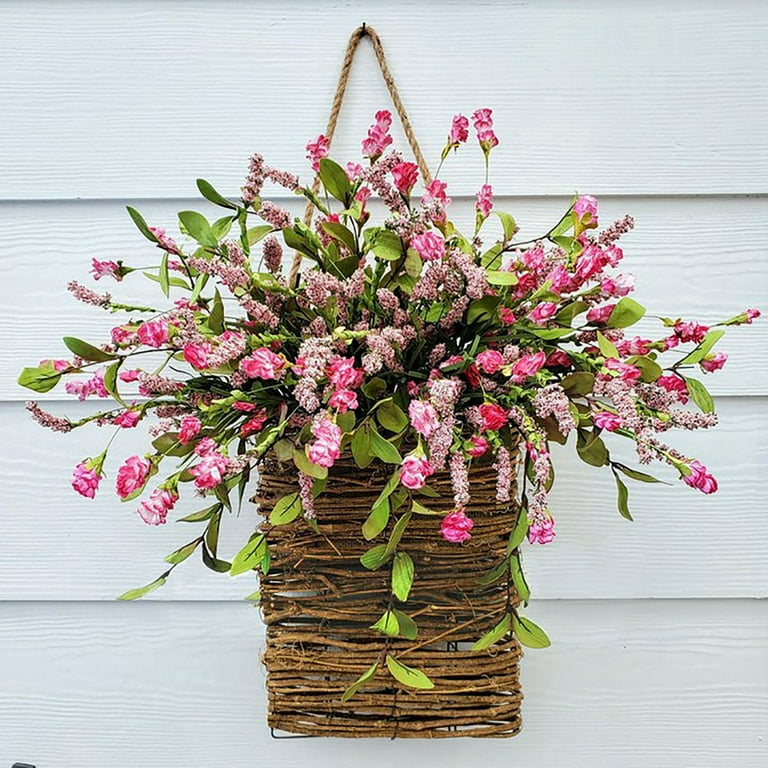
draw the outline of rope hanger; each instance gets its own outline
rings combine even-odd
[[[347,45],[325,133],[330,148],[335,132],[355,53],[363,38],[369,37],[384,81],[423,179],[427,183],[431,180],[431,176],[391,73],[379,35],[373,28],[364,23],[352,33]],[[295,286],[303,256],[296,251],[289,276],[288,286]],[[315,206],[309,201],[306,207],[304,217],[305,225],[310,226]],[[311,189],[316,196],[320,188],[320,179],[316,175]]]

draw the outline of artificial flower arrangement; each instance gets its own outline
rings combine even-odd
[[[70,337],[63,339],[72,356],[24,369],[18,383],[42,394],[64,379],[67,392],[80,398],[112,398],[114,406],[74,422],[26,404],[35,421],[62,433],[91,422],[120,431],[150,420],[153,440],[146,454],[121,458],[114,475],[115,492],[123,502],[138,500],[138,517],[148,525],[166,524],[184,486],[203,500],[201,509],[181,519],[204,526],[201,532],[166,558],[171,567],[149,584],[122,597],[136,599],[161,586],[176,566],[197,551],[211,570],[233,574],[270,571],[270,533],[289,524],[324,531],[316,502],[334,481],[333,466],[344,458],[381,481],[359,532],[370,547],[361,559],[366,570],[391,569],[391,605],[370,630],[390,638],[418,636],[417,620],[408,615],[408,597],[419,572],[398,544],[411,518],[432,515],[433,534],[461,549],[473,536],[471,468],[480,464],[493,467],[497,503],[518,505],[520,512],[505,534],[509,546],[484,583],[507,579],[524,604],[530,595],[517,553],[521,544],[545,545],[555,538],[555,523],[546,499],[554,479],[549,446],[570,442],[583,462],[612,472],[618,489],[618,511],[629,520],[627,481],[657,482],[652,475],[614,460],[609,449],[614,439],[634,442],[640,466],[656,462],[672,466],[684,484],[707,495],[717,490],[717,481],[700,462],[670,447],[662,438],[669,430],[709,428],[716,423],[712,400],[699,376],[723,368],[727,354],[713,350],[727,326],[750,323],[760,312],[750,309],[711,327],[689,320],[662,317],[658,338],[639,337],[627,331],[646,314],[633,298],[634,278],[618,270],[623,256],[617,240],[634,226],[629,215],[600,230],[597,199],[579,195],[550,230],[534,240],[517,242],[514,216],[496,210],[488,177],[489,156],[498,143],[489,108],[471,115],[487,176],[477,195],[474,231],[461,234],[450,220],[448,186],[439,176],[444,161],[470,137],[469,119],[454,116],[436,177],[420,184],[418,167],[390,149],[390,112],[380,111],[361,146],[365,164],[333,162],[324,135],[307,144],[307,157],[322,186],[322,195],[254,154],[240,200],[225,198],[207,181],[197,180],[201,195],[225,211],[215,222],[192,210],[178,213],[184,244],[128,209],[140,232],[159,250],[159,264],[140,270],[118,261],[93,261],[93,278],[121,281],[138,271],[157,284],[167,306],[129,306],[73,281],[68,289],[81,301],[124,316],[107,342],[96,345]],[[296,490],[274,501],[266,519],[230,561],[217,552],[219,526],[265,460],[295,471]],[[479,653],[510,636],[534,648],[548,645],[546,634],[509,602],[505,611],[473,646]],[[307,199],[319,213],[310,227],[262,195],[267,181]],[[93,498],[106,474],[107,450],[76,465],[71,485],[82,497]],[[423,690],[433,685],[426,675],[387,655],[387,669],[402,685]],[[450,473],[450,512],[435,515],[431,478]],[[299,253],[312,265],[296,278],[283,272],[285,250]],[[484,227],[494,213],[504,233],[496,242],[483,242]],[[368,208],[373,195],[384,201],[387,217],[374,223]],[[523,461],[519,499],[512,498],[518,457]],[[373,677],[369,669],[343,695],[348,698]],[[151,369],[141,364],[150,351],[162,357]]]

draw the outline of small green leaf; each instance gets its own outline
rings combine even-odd
[[[509,561],[510,573],[514,586],[522,602],[527,604],[530,598],[530,589],[527,583],[522,567],[520,555],[518,554],[511,557]]]
[[[285,496],[278,500],[270,514],[269,521],[272,525],[281,525],[289,523],[296,519],[303,512],[303,507],[298,492],[296,492]]]
[[[393,611],[387,610],[373,626],[372,624],[370,628],[378,631],[390,637],[398,637],[400,630],[399,623]]]
[[[599,331],[597,333],[597,340],[600,351],[605,358],[610,358],[619,359],[620,355],[616,346]]]
[[[561,385],[565,392],[572,397],[589,395],[594,390],[595,374],[587,372],[580,371],[569,374],[563,378]]]
[[[217,247],[218,241],[206,217],[195,211],[182,211],[177,214],[182,230],[191,237],[203,246],[210,247]]]
[[[388,497],[380,498],[373,504],[372,509],[362,527],[362,532],[365,539],[370,540],[374,538],[382,532],[386,527],[389,520],[390,512],[390,503]]]
[[[618,473],[614,472],[614,475],[617,486],[617,500],[618,510],[622,517],[628,520],[632,521],[633,519],[628,506],[628,489],[624,482],[619,478]]]
[[[134,223],[142,234],[149,240],[155,243],[159,242],[153,233],[150,230],[143,217],[137,210],[130,206],[125,206]]]
[[[404,252],[403,243],[399,236],[392,231],[377,227],[373,227],[366,230],[364,234],[365,241],[369,250],[373,252],[376,257],[388,261],[397,261],[403,257]]]
[[[357,253],[357,247],[354,234],[349,229],[339,222],[329,221],[323,221],[322,226],[323,230],[334,239],[341,243],[353,255]]]
[[[531,648],[543,648],[551,646],[551,642],[543,629],[527,618],[518,615],[513,618],[513,630],[520,643]]]
[[[608,328],[625,328],[633,325],[639,321],[646,313],[646,309],[633,299],[625,296],[621,298],[612,311],[607,322]]]
[[[170,293],[170,278],[168,266],[168,252],[164,250],[161,260],[158,276],[158,280],[162,291],[165,296],[168,297]]]
[[[124,593],[117,598],[119,600],[125,601],[138,599],[155,590],[165,584],[167,580],[167,576],[162,576],[147,585],[139,588],[130,590]]]
[[[369,570],[376,570],[389,560],[389,552],[386,544],[378,544],[368,550],[360,557],[360,561],[363,566]]]
[[[312,462],[307,455],[305,450],[295,449],[293,455],[293,461],[297,468],[305,474],[316,479],[325,479],[328,474],[328,469]]]
[[[48,363],[35,367],[25,367],[20,374],[17,381],[19,385],[39,393],[44,393],[49,391],[55,387],[61,378],[61,374],[55,370],[53,363]]]
[[[371,680],[375,675],[378,669],[379,664],[376,662],[369,668],[351,685],[346,689],[341,698],[341,702],[344,703],[353,697],[361,687]]]
[[[106,352],[82,340],[72,337],[64,337],[63,341],[67,348],[76,355],[86,360],[96,362],[104,362],[117,359],[117,355]]]
[[[514,286],[519,282],[519,278],[513,272],[490,270],[486,273],[487,282],[491,285],[504,286]]]
[[[495,243],[481,256],[481,266],[487,270],[492,270],[501,266],[502,260],[503,245],[500,243]],[[468,252],[472,252],[470,247]]]
[[[700,362],[705,357],[724,334],[726,332],[722,329],[716,329],[708,332],[699,345],[681,360],[676,365],[689,364],[694,364]]]
[[[375,428],[371,427],[370,430],[371,452],[385,463],[398,464],[402,463],[402,458],[397,448],[391,443],[386,440],[377,432]]]
[[[512,616],[506,612],[500,622],[473,644],[471,650],[476,651],[484,650],[499,641],[507,635],[512,625]]]
[[[105,390],[118,402],[123,405],[125,404],[119,393],[117,388],[118,374],[119,369],[123,361],[122,359],[108,366],[104,374],[103,381]]]
[[[371,442],[369,429],[367,425],[362,425],[355,430],[351,444],[351,451],[354,459],[358,467],[365,468],[369,466],[373,459],[373,455],[371,452]]]
[[[671,485],[660,480],[650,475],[633,468],[629,467],[618,462],[613,462],[612,466],[627,476],[637,481],[648,483],[662,483],[667,485]]]
[[[499,580],[507,571],[508,567],[506,559],[499,564],[487,572],[477,579],[477,584],[481,586],[487,586],[492,584]]]
[[[222,299],[218,289],[215,292],[213,303],[206,323],[213,333],[220,334],[225,330],[225,313]]]
[[[406,686],[412,688],[425,690],[434,688],[432,681],[421,671],[407,666],[403,664],[390,655],[386,655],[386,661],[387,667],[392,675],[397,681]]]
[[[527,534],[529,525],[528,522],[527,515],[524,509],[520,509],[518,515],[515,526],[510,534],[507,546],[507,555],[511,554],[524,540]]]
[[[249,245],[253,245],[257,243],[273,231],[273,227],[268,224],[262,225],[255,226],[247,230],[247,241]]]
[[[232,562],[230,571],[230,575],[233,576],[252,570],[261,563],[267,550],[267,544],[266,539],[263,534],[258,533],[253,535],[246,545],[237,553]]]
[[[655,382],[663,373],[661,366],[649,357],[643,356],[633,356],[626,359],[626,363],[633,365],[640,369],[641,373],[641,381],[648,383]]]
[[[198,538],[182,546],[167,556],[166,556],[165,561],[172,564],[177,564],[187,559],[197,548],[202,541]]]
[[[683,376],[685,381],[691,398],[703,413],[710,413],[714,412],[714,402],[711,395],[703,383],[699,380]]]
[[[223,196],[207,181],[203,179],[197,179],[196,184],[202,196],[211,202],[222,207],[231,209],[235,209],[238,207]]]
[[[585,439],[581,436],[585,433],[580,430],[577,442],[577,453],[582,461],[593,466],[600,467],[608,463],[609,459],[609,453],[603,441],[600,437],[591,436],[591,439]]]
[[[395,404],[391,398],[389,398],[380,404],[376,411],[376,417],[382,427],[393,433],[400,433],[408,424],[408,418],[401,408]]]
[[[319,162],[319,170],[318,174],[323,185],[330,194],[346,206],[351,202],[351,183],[344,169],[334,161],[328,158],[322,158]]]
[[[255,602],[259,602],[261,598],[261,593],[259,589],[242,599],[248,601]]]
[[[401,517],[394,526],[387,545],[388,550],[388,554],[391,554],[397,547],[408,524],[412,516],[412,511],[410,510],[403,515]],[[396,499],[393,496],[393,501]]]
[[[515,219],[511,214],[499,211],[493,211],[500,220],[502,225],[504,236],[504,242],[509,241],[515,234],[518,228]]]
[[[416,638],[418,633],[418,629],[416,624],[412,618],[403,612],[397,609],[392,609],[392,611],[398,624],[398,636],[411,640]]]
[[[396,598],[402,602],[407,601],[413,582],[414,576],[414,564],[412,558],[406,552],[396,552],[392,568],[391,581],[393,592]]]
[[[468,324],[479,322],[485,322],[492,319],[497,308],[501,301],[501,298],[497,296],[486,296],[480,299],[471,302],[467,310],[467,314],[466,319]]]
[[[216,504],[190,514],[177,520],[177,522],[189,522],[193,523],[206,521],[214,515],[222,510],[222,505],[219,503]]]
[[[417,501],[413,499],[411,511],[417,514],[439,516],[444,516],[445,512],[433,510],[424,506]]]

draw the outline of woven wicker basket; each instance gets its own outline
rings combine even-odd
[[[495,502],[495,471],[489,466],[474,466],[469,474],[473,501],[466,511],[475,521],[471,540],[461,545],[448,543],[440,537],[438,517],[414,515],[399,546],[414,558],[416,577],[405,609],[419,625],[417,640],[389,639],[369,628],[388,607],[390,570],[386,565],[378,571],[365,570],[358,559],[372,545],[362,537],[361,526],[387,477],[370,468],[362,470],[348,459],[333,466],[326,491],[316,499],[318,535],[303,520],[271,529],[269,536],[273,559],[267,576],[261,576],[261,606],[267,630],[263,661],[267,668],[268,725],[277,730],[306,735],[349,737],[511,737],[520,731],[521,694],[519,679],[520,646],[512,636],[484,651],[471,651],[469,646],[498,622],[509,602],[518,603],[505,578],[490,586],[479,585],[477,580],[504,559],[508,535],[516,520],[517,508]],[[345,704],[340,699],[346,688],[385,653],[425,672],[435,684],[429,691],[399,687],[382,663],[375,677]],[[264,467],[255,499],[266,518],[277,499],[298,489],[294,469],[273,463]],[[429,479],[440,498],[423,499],[432,509],[451,511],[452,494],[447,471]]]

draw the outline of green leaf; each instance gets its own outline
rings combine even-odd
[[[375,377],[363,384],[361,388],[366,397],[372,400],[378,400],[387,390],[387,384],[381,377]]]
[[[643,356],[633,356],[626,359],[626,363],[633,365],[640,369],[641,373],[641,381],[648,383],[655,382],[663,373],[661,366],[649,357]]]
[[[303,507],[298,492],[296,492],[285,496],[278,500],[270,514],[269,521],[272,525],[281,525],[289,523],[296,519],[303,512]]]
[[[597,340],[600,351],[605,358],[610,358],[619,359],[620,356],[616,346],[599,331],[597,333]]]
[[[339,413],[336,418],[337,425],[342,431],[342,433],[351,434],[355,428],[356,419],[354,411],[350,410],[343,413]]]
[[[225,216],[214,221],[211,228],[218,242],[221,240],[230,232],[233,223],[236,217],[230,216]]]
[[[511,557],[509,561],[510,573],[514,586],[521,600],[527,604],[530,598],[530,590],[522,568],[520,554]]]
[[[220,559],[211,554],[204,545],[201,549],[202,560],[205,566],[211,570],[218,573],[225,573],[230,571],[231,565],[229,562]]]
[[[378,669],[379,665],[377,661],[369,668],[351,685],[346,689],[341,698],[341,702],[344,703],[353,697],[363,685],[372,680]]]
[[[55,370],[53,363],[48,363],[35,367],[25,367],[21,372],[17,381],[19,385],[39,393],[44,393],[49,391],[55,387],[61,378],[61,374]]]
[[[373,227],[365,230],[364,236],[368,249],[373,252],[376,257],[388,261],[396,261],[402,258],[404,252],[403,243],[399,236],[392,231],[377,227]]]
[[[374,625],[371,625],[370,628],[378,631],[390,637],[398,637],[400,630],[399,623],[393,611],[387,610]]]
[[[406,686],[412,688],[425,690],[434,688],[432,681],[421,671],[407,666],[403,664],[390,655],[386,655],[386,661],[387,667],[392,675],[397,681]]]
[[[168,266],[168,252],[164,250],[161,260],[158,276],[158,280],[162,291],[167,298],[170,293],[170,278]]]
[[[147,585],[139,588],[130,590],[124,593],[117,598],[119,600],[125,601],[138,599],[155,590],[165,584],[167,580],[167,576],[162,576]]]
[[[607,322],[608,328],[625,328],[633,325],[639,321],[646,313],[646,309],[633,299],[626,297],[621,298],[612,311]]]
[[[505,637],[508,633],[512,625],[512,616],[506,612],[500,622],[473,644],[471,650],[476,651],[484,650]]]
[[[406,552],[396,552],[392,568],[391,581],[393,592],[396,598],[402,602],[407,601],[413,582],[414,576],[414,564],[412,558]]]
[[[504,238],[505,242],[510,240],[514,235],[518,229],[514,218],[511,214],[499,211],[494,211],[494,212],[501,222],[504,234]]]
[[[354,459],[358,467],[365,468],[369,466],[373,459],[373,455],[371,452],[371,442],[369,429],[367,425],[362,425],[355,430],[351,444],[351,451]]]
[[[603,441],[600,437],[593,437],[588,440],[582,437],[583,433],[581,430],[577,442],[577,452],[582,461],[593,466],[600,467],[608,463],[609,459],[609,453]]]
[[[305,474],[316,479],[325,479],[328,475],[328,469],[312,462],[309,458],[304,450],[296,449],[293,454],[293,461],[297,468]]]
[[[237,206],[231,202],[222,195],[207,181],[203,179],[197,179],[196,184],[198,189],[204,198],[215,204],[225,208],[233,209],[237,209]]]
[[[259,602],[261,598],[261,593],[259,589],[242,599],[248,601],[255,602]]]
[[[415,639],[418,633],[418,629],[416,624],[413,619],[402,611],[395,608],[392,612],[398,624],[398,636],[411,640]]]
[[[618,462],[613,462],[612,466],[627,476],[637,481],[648,483],[662,483],[667,485],[671,485],[660,480],[650,475],[633,468],[629,467]]]
[[[513,618],[513,630],[520,643],[531,648],[543,648],[551,646],[551,642],[543,629],[527,618],[518,615]]]
[[[721,329],[716,329],[708,332],[699,345],[681,360],[676,365],[689,364],[694,364],[700,362],[707,355],[717,342],[724,335],[725,331]]]
[[[567,394],[572,397],[589,395],[594,390],[595,374],[587,372],[580,371],[569,374],[563,378],[561,385]]]
[[[575,317],[589,309],[589,305],[583,301],[576,300],[568,304],[556,313],[555,318],[559,323],[570,325]]]
[[[703,413],[710,413],[714,412],[714,402],[712,397],[703,383],[699,380],[683,376],[688,388],[689,393],[691,398]]]
[[[397,448],[391,443],[386,440],[377,432],[375,428],[371,427],[370,430],[371,452],[385,463],[394,464],[401,464],[402,458]]]
[[[492,584],[499,580],[507,571],[508,567],[507,561],[505,560],[485,573],[477,579],[477,584],[481,586],[487,586]]]
[[[307,256],[315,262],[319,262],[318,252],[316,248],[306,236],[292,228],[285,228],[282,230],[283,238],[287,247],[303,254]]]
[[[387,545],[388,554],[395,551],[412,516],[412,511],[410,510],[403,515],[401,517],[394,526]],[[393,501],[396,499],[393,496]]]
[[[481,266],[487,270],[491,270],[501,266],[503,246],[501,243],[495,243],[481,256]],[[469,249],[471,255],[471,246]]]
[[[319,170],[318,174],[323,185],[330,194],[346,206],[351,202],[351,183],[344,169],[331,159],[327,158],[322,158],[319,162]]]
[[[376,570],[389,560],[389,552],[386,544],[378,544],[366,551],[360,558],[361,563],[367,570]]]
[[[117,388],[118,374],[119,369],[123,361],[121,359],[107,367],[103,379],[105,390],[118,402],[123,405],[125,404],[119,393]]]
[[[63,341],[67,348],[76,355],[86,360],[96,362],[104,362],[114,360],[119,356],[114,354],[108,353],[82,340],[72,337],[64,337]]]
[[[187,559],[197,548],[202,541],[198,538],[184,545],[173,552],[166,556],[165,561],[172,564],[177,564]]]
[[[424,267],[424,263],[420,256],[412,249],[408,249],[404,265],[406,275],[416,281],[420,277]]]
[[[489,270],[486,274],[487,281],[490,285],[503,286],[515,286],[519,281],[519,279],[515,273],[505,271]]]
[[[267,544],[265,536],[259,533],[253,535],[246,545],[237,553],[232,562],[229,575],[234,576],[252,570],[261,563],[267,550]]]
[[[471,324],[480,321],[488,321],[492,319],[497,308],[501,301],[501,298],[497,296],[486,296],[481,299],[470,302],[467,312],[467,323]]]
[[[368,540],[373,538],[385,529],[389,519],[390,511],[390,507],[389,498],[398,486],[399,482],[399,473],[395,472],[390,478],[372,506],[372,510],[362,527],[364,537]]]
[[[400,433],[408,424],[408,418],[401,408],[395,404],[390,397],[386,400],[382,401],[376,411],[376,417],[382,427],[393,433]]]
[[[137,210],[130,206],[125,206],[134,223],[142,234],[149,240],[155,243],[159,242],[153,233],[150,230],[143,217]]]
[[[529,525],[528,522],[527,515],[524,509],[519,509],[515,526],[510,534],[507,546],[507,555],[511,554],[524,540],[527,534]]]
[[[622,517],[628,520],[632,521],[633,519],[628,506],[628,489],[624,482],[619,478],[618,473],[614,472],[614,475],[617,486],[617,500],[618,510]]]
[[[207,320],[207,324],[213,333],[218,334],[224,333],[225,325],[225,313],[222,298],[217,288],[215,293],[212,307]]]
[[[445,512],[433,510],[422,505],[417,501],[413,499],[411,511],[417,514],[439,516],[444,516]],[[419,490],[423,490],[423,488]]]
[[[273,231],[273,226],[266,224],[255,226],[247,230],[247,241],[249,245],[253,245],[257,243]]]
[[[333,238],[343,244],[348,251],[353,255],[357,253],[357,247],[354,234],[347,227],[340,223],[331,221],[322,221],[322,228]]]
[[[177,214],[183,231],[203,246],[214,247],[218,246],[218,241],[206,217],[195,211],[182,211]]]
[[[222,510],[222,505],[219,503],[216,504],[190,514],[177,520],[177,522],[190,522],[192,523],[205,521],[211,518],[213,515]]]

